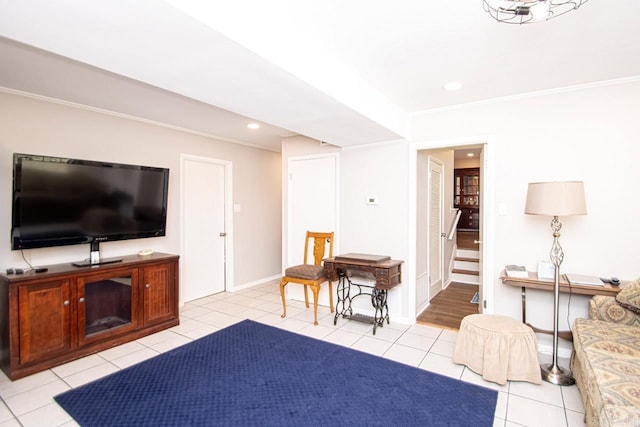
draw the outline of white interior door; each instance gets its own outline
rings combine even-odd
[[[288,190],[287,201],[288,223],[287,266],[297,265],[303,263],[303,256],[306,231],[337,232],[337,159],[335,155],[327,156],[296,158],[290,158],[288,165]],[[287,286],[286,291],[289,298],[304,300],[303,287],[299,286]],[[328,300],[328,287],[322,286],[319,297],[319,304],[325,304]]]
[[[483,240],[485,233],[485,224],[484,220],[485,216],[484,212],[487,212],[486,199],[487,187],[485,184],[485,174],[486,166],[485,152],[484,147],[480,154],[481,161],[480,174],[480,193],[479,226],[478,254],[479,262],[478,290],[479,296],[479,313],[485,312],[486,308],[486,300],[487,296],[483,284],[483,279],[484,271],[483,267],[484,263],[484,249]]]
[[[428,236],[429,231],[428,220],[428,211],[430,195],[428,189],[429,177],[429,161],[430,157],[425,150],[417,152],[417,166],[416,171],[417,175],[416,210],[416,264],[416,275],[415,279],[416,287],[416,314],[421,313],[429,305]]]
[[[429,197],[428,220],[428,261],[429,283],[429,300],[431,300],[442,290],[443,282],[443,239],[442,235],[443,231],[443,187],[444,183],[443,174],[443,165],[438,159],[429,156],[429,182],[428,187]]]
[[[182,258],[182,287],[183,301],[189,301],[220,292],[225,291],[225,164],[213,159],[190,157],[183,157],[182,162]]]

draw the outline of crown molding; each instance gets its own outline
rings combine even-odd
[[[418,111],[413,113],[412,116],[434,114],[451,111],[460,110],[472,107],[495,104],[555,94],[582,90],[601,87],[612,86],[640,82],[640,75],[583,84],[574,85],[551,89],[524,93],[520,94],[494,98],[478,101],[453,105],[445,107],[436,108]]]
[[[47,96],[0,86],[0,92],[6,93],[69,107],[134,121],[141,123],[153,125],[181,132],[216,140],[245,146],[253,148],[275,152],[281,152],[267,147],[260,146],[242,141],[224,137],[217,135],[165,123],[128,114],[121,113],[114,111],[100,108]]]

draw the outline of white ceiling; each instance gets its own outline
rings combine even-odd
[[[376,0],[276,0],[266,1],[148,0],[60,1],[0,0],[0,69],[0,86],[130,115],[278,151],[281,137],[295,133],[342,146],[410,138],[409,123],[412,113],[498,98],[640,76],[640,1],[618,0],[614,5],[603,0],[590,0],[578,10],[551,21],[522,26],[496,23],[482,8],[482,1]],[[463,82],[463,90],[447,93],[442,86],[453,79]],[[253,119],[264,125],[257,131],[246,130],[246,124]]]

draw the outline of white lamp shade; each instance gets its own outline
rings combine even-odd
[[[554,216],[583,215],[587,214],[584,192],[584,185],[582,181],[565,181],[561,182],[548,182],[528,183],[528,189],[525,210],[525,214]]]

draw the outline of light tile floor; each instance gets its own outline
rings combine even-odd
[[[395,322],[378,329],[374,337],[371,325],[339,319],[336,327],[327,307],[319,307],[319,326],[313,326],[313,310],[305,308],[302,302],[288,301],[287,318],[281,319],[281,305],[277,281],[232,293],[221,293],[187,303],[180,310],[181,325],[27,377],[13,382],[0,373],[0,426],[70,426],[77,425],[66,412],[54,402],[53,396],[157,355],[247,318],[280,328],[365,352],[497,390],[499,394],[493,426],[570,426],[584,426],[583,419],[584,409],[576,386],[562,387],[546,383],[536,385],[524,382],[510,382],[503,386],[488,382],[467,368],[451,361],[457,333],[423,325],[408,325]],[[560,365],[568,366],[565,359]]]

